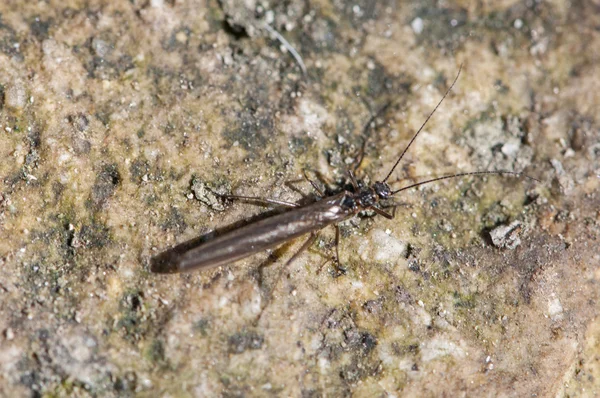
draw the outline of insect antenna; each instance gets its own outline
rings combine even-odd
[[[478,175],[488,175],[492,174],[501,175],[506,174],[510,175],[521,176],[538,182],[542,182],[537,179],[519,172],[503,171],[481,171],[479,172],[469,172],[443,176],[423,181],[406,186],[391,192],[391,196],[403,191],[423,185],[434,182],[442,180],[454,178],[458,177]]]
[[[425,121],[414,135],[396,162],[382,182],[385,183],[390,177],[393,172],[400,162],[407,151],[430,119],[439,107],[450,92],[459,78],[463,65],[461,64],[458,72],[453,82],[433,110],[427,117]]]

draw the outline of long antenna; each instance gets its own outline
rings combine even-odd
[[[454,86],[458,79],[462,70],[463,64],[461,64],[458,72],[453,82],[433,110],[428,116],[424,122],[412,138],[398,159],[385,178],[382,182],[386,182],[390,177],[393,172],[400,162],[407,151],[420,133],[430,119],[442,103]]]
[[[482,171],[480,172],[474,172],[460,173],[451,175],[443,176],[428,180],[419,182],[399,189],[392,192],[390,196],[406,190],[430,183],[442,180],[454,178],[458,177],[478,175],[501,174],[499,175],[506,174],[520,176],[539,182],[542,182],[537,179],[518,172],[504,171]]]

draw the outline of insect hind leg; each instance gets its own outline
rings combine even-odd
[[[335,227],[336,231],[335,240],[335,257],[336,255],[335,262],[336,266],[334,276],[336,277],[341,276],[346,274],[346,269],[345,267],[341,265],[339,257],[340,232],[340,227],[336,223]]]
[[[318,235],[316,232],[312,232],[309,237],[303,244],[299,250],[289,259],[286,262],[280,269],[275,280],[272,285],[271,289],[269,289],[265,302],[265,304],[261,309],[257,317],[254,322],[255,327],[259,323],[272,298],[274,293],[278,286],[285,272],[298,257],[312,245],[315,241]]]

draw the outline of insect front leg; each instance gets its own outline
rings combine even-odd
[[[374,206],[369,208],[374,211],[376,213],[388,219],[393,219],[395,215],[395,205],[394,208],[393,206],[394,210],[392,214],[390,214],[383,210]]]

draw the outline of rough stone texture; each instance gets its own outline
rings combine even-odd
[[[271,2],[226,0],[36,1],[0,1],[0,396],[411,396],[589,396],[600,393],[600,255],[597,248],[600,235],[600,68],[600,3],[596,1],[352,1],[328,0]],[[394,221],[366,215],[342,224],[341,268],[332,267],[334,236],[329,230],[276,281],[282,264],[301,246],[301,240],[216,270],[185,275],[159,276],[148,272],[148,259],[171,246],[249,218],[266,210],[243,203],[228,204],[223,212],[197,201],[191,188],[194,178],[209,187],[226,187],[234,194],[294,201],[313,192],[307,183],[288,184],[307,170],[338,187],[367,134],[366,156],[357,177],[381,178],[452,81],[461,62],[465,66],[456,87],[426,127],[392,178],[397,187],[430,175],[486,169],[522,170],[543,182],[503,177],[454,179],[400,194]],[[493,246],[489,231],[519,221],[519,244],[513,251]],[[306,78],[281,44],[260,29],[266,20],[300,52],[309,72]],[[365,133],[363,126],[371,115],[390,101],[392,106]]]

